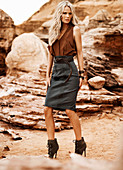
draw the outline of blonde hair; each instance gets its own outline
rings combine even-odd
[[[72,12],[72,17],[71,22],[73,25],[77,25],[78,23],[76,15],[74,13],[73,5],[68,1],[64,1],[60,2],[57,6],[56,11],[55,9],[54,15],[52,20],[52,24],[49,30],[49,45],[51,46],[59,36],[60,35],[61,23],[61,16],[63,11],[66,6],[70,7],[70,8]]]

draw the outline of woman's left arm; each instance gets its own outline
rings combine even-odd
[[[83,71],[84,70],[83,59],[82,46],[82,42],[80,28],[78,26],[74,26],[73,33],[74,38],[76,43],[77,51],[77,57],[78,63],[79,71]],[[80,78],[80,83],[79,85],[81,88],[82,84],[82,80],[83,82],[82,78]]]

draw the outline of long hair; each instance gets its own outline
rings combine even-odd
[[[52,20],[52,24],[49,30],[49,45],[51,46],[59,36],[60,34],[60,30],[62,25],[61,23],[61,19],[62,13],[65,7],[67,6],[71,9],[72,13],[72,17],[71,22],[73,25],[77,25],[78,23],[77,18],[74,11],[73,6],[69,1],[64,1],[60,2],[57,6],[56,11],[55,9],[54,15]]]

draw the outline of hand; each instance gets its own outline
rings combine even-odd
[[[83,81],[81,77],[79,80],[79,91],[81,89]]]
[[[49,85],[50,87],[50,77],[47,77],[46,80],[46,92],[48,88]]]

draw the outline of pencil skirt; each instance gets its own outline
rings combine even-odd
[[[66,80],[70,74],[70,68],[68,64],[66,63],[54,63],[53,70],[51,78],[50,86],[48,86],[48,88],[47,92],[44,106],[51,107],[56,110],[59,110],[64,111],[67,109],[71,110],[76,111],[76,99],[79,88],[79,77],[77,68],[74,62],[75,61],[72,61],[68,63],[70,64],[72,71],[72,73],[68,81],[66,83]],[[64,58],[68,57],[70,56],[62,56]],[[61,57],[61,56],[57,56],[57,57]]]

